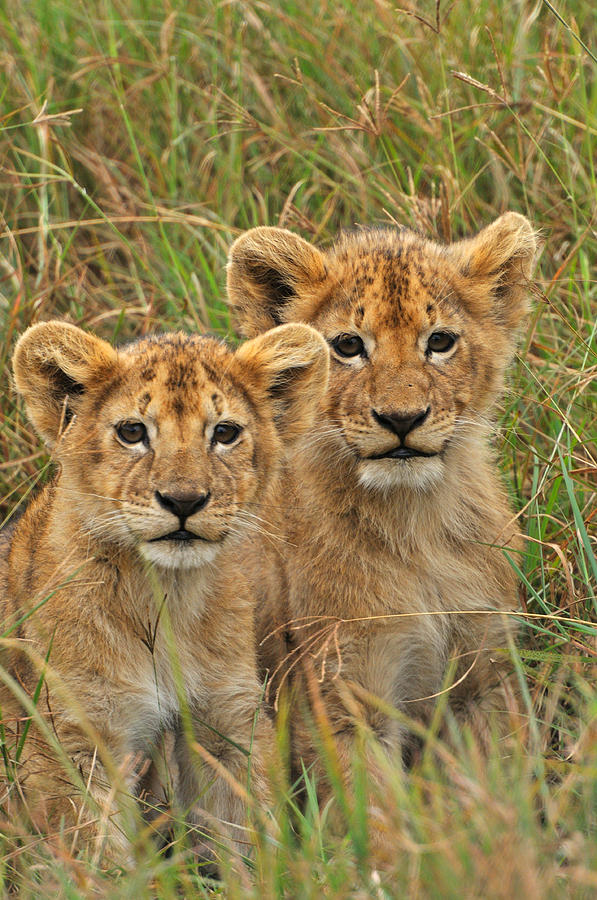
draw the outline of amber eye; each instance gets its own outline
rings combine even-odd
[[[456,339],[454,335],[447,332],[439,332],[439,331],[432,334],[429,338],[427,344],[427,351],[442,353],[449,351],[454,346]]]
[[[346,333],[341,334],[332,341],[332,346],[339,355],[346,357],[355,357],[363,354],[365,350],[363,340],[357,335],[353,335]]]
[[[143,441],[144,443],[147,439],[147,431],[145,425],[140,422],[121,422],[116,427],[116,431],[119,438],[124,442],[130,444],[136,444]]]
[[[213,440],[218,443],[227,445],[233,443],[241,432],[241,427],[233,423],[223,422],[215,426],[213,434]]]

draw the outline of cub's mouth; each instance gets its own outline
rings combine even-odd
[[[392,459],[409,459],[415,457],[431,458],[440,455],[436,452],[429,453],[412,448],[404,447],[398,447],[388,451],[365,458],[369,460]]]
[[[198,540],[203,541],[211,542],[197,534],[189,531],[186,529],[180,529],[154,538],[149,540],[150,543],[162,541],[171,541],[184,543]]]

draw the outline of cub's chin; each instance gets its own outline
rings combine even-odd
[[[201,540],[185,540],[165,539],[157,541],[145,541],[140,544],[139,549],[144,559],[157,566],[168,569],[187,569],[198,568],[214,561],[222,546],[222,542],[213,542]]]
[[[402,488],[406,488],[420,492],[426,492],[432,490],[442,480],[445,471],[444,462],[439,454],[435,456],[425,457],[366,459],[360,461],[358,468],[359,483],[366,489],[383,492],[389,492]]]

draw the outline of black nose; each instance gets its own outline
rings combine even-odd
[[[421,425],[427,418],[430,411],[430,406],[425,410],[420,410],[414,413],[394,412],[387,414],[378,413],[376,410],[371,410],[376,421],[381,425],[394,433],[403,441],[410,432]]]
[[[155,496],[161,506],[176,515],[182,520],[184,520],[200,510],[206,505],[210,497],[210,492],[198,494],[196,493],[188,493],[166,494],[156,491]]]

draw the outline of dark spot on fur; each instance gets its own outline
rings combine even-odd
[[[139,397],[138,408],[140,413],[143,414],[145,413],[151,401],[151,396],[148,392]]]
[[[223,398],[217,393],[212,394],[212,401],[215,411],[218,416],[221,415],[224,407]]]
[[[231,388],[242,395],[250,406],[253,411],[257,412],[255,404],[251,397],[247,391],[245,385],[239,381],[231,371],[216,370],[213,366],[201,359],[201,365],[209,380],[215,384],[226,388]]]
[[[92,413],[95,414],[100,410],[114,393],[119,390],[123,381],[123,376],[119,375],[110,380],[102,387],[97,390],[94,390],[95,398],[92,407]]]
[[[172,363],[169,369],[169,373],[165,383],[166,388],[170,390],[178,391],[185,387],[188,390],[197,390],[197,380],[194,366],[186,361],[177,361],[176,363]]]
[[[206,362],[202,360],[201,363],[202,366],[209,379],[216,384],[221,384],[224,380],[222,373],[218,373],[211,365]]]

